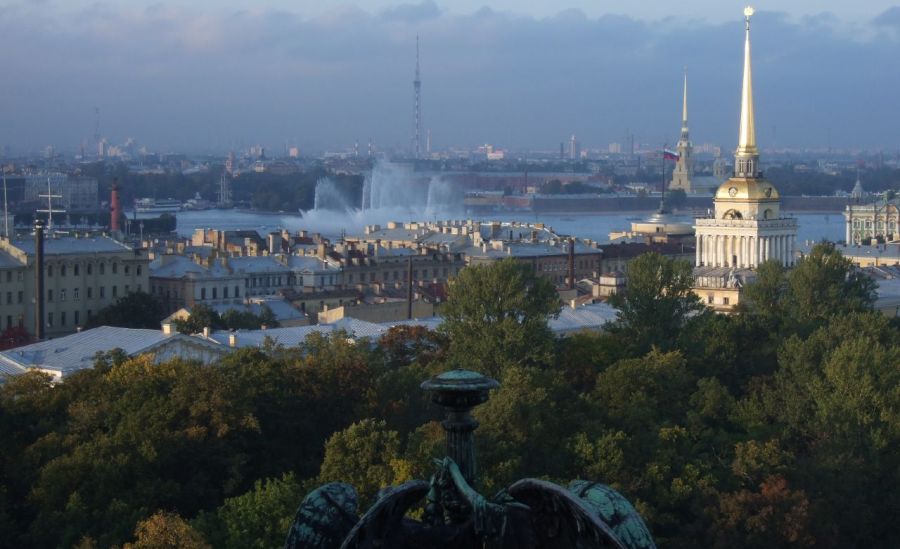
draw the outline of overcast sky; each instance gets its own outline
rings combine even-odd
[[[50,145],[71,151],[94,133],[94,108],[99,106],[101,131],[114,144],[130,137],[157,150],[224,149],[261,142],[270,147],[293,143],[306,149],[341,148],[373,138],[382,147],[408,144],[412,129],[412,82],[416,33],[421,37],[423,127],[431,129],[435,148],[492,143],[500,147],[554,149],[573,132],[590,149],[621,141],[628,128],[644,142],[675,141],[679,130],[682,67],[689,69],[691,130],[694,143],[711,142],[734,148],[737,132],[742,46],[741,2],[706,0],[612,2],[607,0],[489,2],[474,0],[413,4],[374,0],[345,3],[306,0],[154,2],[132,1],[36,0],[3,4],[0,0],[0,142],[20,151]],[[758,2],[753,28],[758,141],[762,147],[827,147],[900,148],[898,93],[900,85],[900,8],[889,1],[770,0]]]

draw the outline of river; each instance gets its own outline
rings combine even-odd
[[[298,214],[276,213],[261,213],[233,210],[200,210],[177,212],[177,231],[180,236],[189,236],[198,228],[215,228],[228,230],[249,229],[265,232],[285,228],[292,232],[305,229],[311,233],[319,232],[332,238],[340,235],[342,230],[348,234],[361,233],[366,223],[384,223],[389,219],[401,221],[414,219],[408,216],[385,217],[385,214],[354,212],[347,213],[331,212],[309,212],[304,216]],[[620,214],[556,214],[504,213],[475,217],[483,221],[515,221],[543,223],[551,226],[557,233],[592,239],[601,243],[610,241],[608,236],[611,231],[627,230],[632,220],[649,214],[626,213]],[[790,214],[798,219],[798,242],[825,240],[836,241],[844,239],[845,229],[843,216],[838,212],[830,213],[802,213]],[[454,216],[441,216],[439,219],[465,219],[464,215]],[[417,216],[416,220],[426,220]]]

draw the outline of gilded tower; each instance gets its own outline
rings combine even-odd
[[[668,187],[672,190],[681,189],[688,193],[692,191],[692,185],[691,180],[694,173],[694,165],[692,153],[692,144],[690,140],[688,125],[687,80],[687,75],[685,71],[684,79],[683,98],[683,111],[681,133],[677,146],[678,158],[673,173],[672,181]]]
[[[797,230],[796,219],[782,216],[780,210],[780,196],[774,186],[764,179],[759,169],[759,154],[755,137],[750,38],[750,22],[754,8],[746,7],[745,12],[745,37],[739,137],[733,175],[718,188],[714,200],[714,214],[707,218],[695,219],[696,250],[695,291],[710,304],[718,308],[729,308],[737,303],[740,288],[745,281],[755,278],[754,270],[764,261],[776,260],[786,267],[793,265]]]

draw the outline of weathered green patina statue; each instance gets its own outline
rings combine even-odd
[[[425,382],[421,388],[432,392],[432,400],[448,411],[443,424],[447,437],[447,457],[435,462],[436,470],[429,482],[416,480],[382,490],[373,506],[359,518],[357,513],[358,497],[353,487],[342,483],[331,483],[318,488],[304,498],[287,538],[285,549],[367,548],[434,548],[439,549],[484,548],[573,548],[608,547],[627,549],[655,548],[655,544],[642,518],[623,496],[608,486],[583,480],[572,482],[567,489],[539,479],[522,479],[489,500],[473,489],[477,476],[473,436],[478,424],[470,414],[471,409],[486,401],[490,390],[500,385],[494,380],[466,370],[452,370]],[[423,501],[426,506],[421,520],[414,520],[406,514]]]

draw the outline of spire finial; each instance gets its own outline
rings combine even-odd
[[[739,135],[738,154],[753,155],[758,154],[756,147],[752,83],[750,32],[750,20],[755,11],[751,6],[747,6],[744,11],[746,26],[744,56],[744,65],[741,106],[740,131]]]

